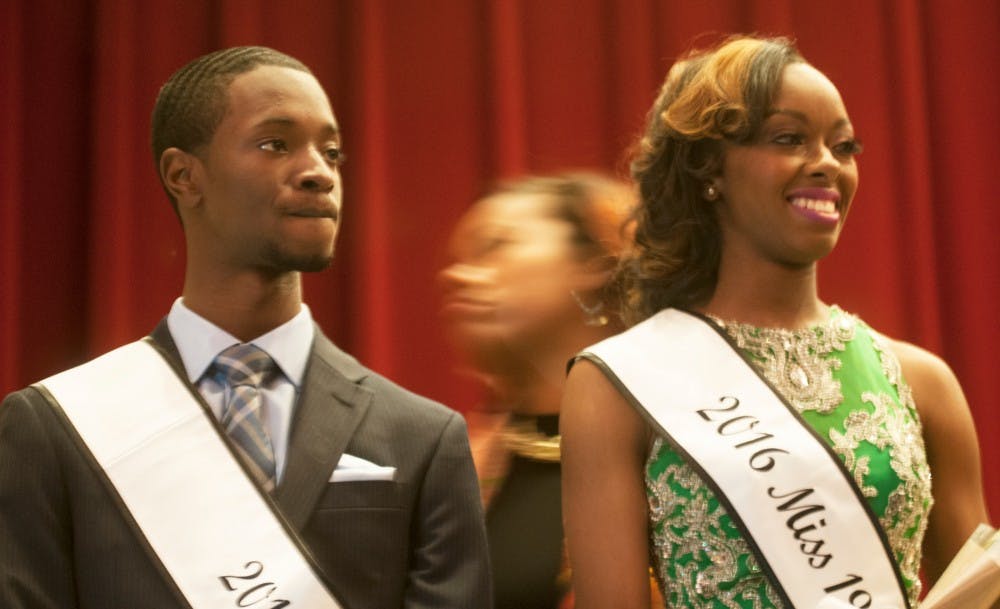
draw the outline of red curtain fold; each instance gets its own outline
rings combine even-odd
[[[157,181],[148,145],[149,115],[158,87],[174,70],[198,54],[233,44],[265,44],[293,54],[311,66],[328,90],[343,131],[349,162],[344,168],[345,218],[333,269],[306,278],[306,296],[316,318],[335,340],[367,364],[413,389],[465,411],[478,397],[474,386],[459,375],[437,318],[437,271],[444,265],[447,237],[459,214],[498,177],[581,167],[618,171],[672,60],[693,44],[710,43],[725,33],[750,31],[794,36],[804,54],[839,85],[867,151],[861,156],[861,187],[839,249],[821,265],[822,296],[853,311],[887,334],[923,345],[945,356],[963,383],[979,427],[989,500],[1000,510],[1000,452],[989,442],[1000,430],[994,403],[992,356],[1000,340],[995,304],[1000,293],[999,207],[991,201],[993,165],[999,156],[1000,4],[992,0],[846,0],[834,6],[781,0],[495,0],[297,0],[289,2],[172,0],[72,2],[9,0],[0,9],[0,115],[7,121],[0,147],[0,273],[0,391],[7,392],[149,331],[181,291],[184,257],[181,229]]]
[[[0,254],[0,271],[3,281],[0,291],[0,386],[5,388],[22,379],[21,345],[22,333],[18,292],[23,280],[21,271],[22,231],[22,201],[20,151],[23,145],[20,130],[11,130],[0,141]],[[23,41],[19,25],[23,18],[20,5],[8,2],[0,11],[0,49],[0,116],[19,117],[23,115],[22,92]]]

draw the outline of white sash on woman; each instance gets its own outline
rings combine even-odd
[[[688,461],[714,490],[745,535],[758,560],[787,604],[798,609],[835,608],[903,609],[909,606],[896,562],[880,525],[840,459],[735,349],[712,323],[676,309],[667,309],[627,331],[588,348],[582,355],[598,364],[623,393]]]
[[[270,501],[245,472],[205,407],[147,338],[119,348],[85,364],[42,381],[39,388],[68,419],[112,485],[158,559],[193,609],[252,607],[256,609],[341,609],[341,604],[331,595],[301,544]]]

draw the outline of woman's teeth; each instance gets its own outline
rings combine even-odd
[[[827,200],[822,200],[803,198],[793,198],[790,203],[795,207],[809,210],[824,214],[832,214],[836,213],[836,205],[833,201]]]

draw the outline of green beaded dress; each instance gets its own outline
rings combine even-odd
[[[759,328],[742,324],[719,322],[744,354],[843,460],[886,532],[902,574],[911,606],[915,607],[921,586],[918,574],[922,542],[931,505],[931,478],[925,455],[921,426],[908,384],[901,377],[900,364],[882,337],[854,316],[832,306],[829,319],[822,325],[802,330]],[[652,564],[669,608],[740,609],[782,607],[780,600],[758,565],[745,540],[711,490],[662,437],[654,442],[646,466],[646,486],[649,503]]]

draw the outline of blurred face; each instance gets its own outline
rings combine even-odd
[[[332,260],[341,206],[341,180],[338,167],[341,159],[339,131],[328,100],[317,80],[307,73],[285,67],[263,66],[236,77],[229,87],[227,110],[201,158],[201,198],[198,219],[202,244],[211,253],[205,259],[237,268],[275,272],[320,270]]]
[[[805,64],[793,64],[785,68],[778,95],[758,137],[747,145],[726,144],[723,155],[723,170],[717,184],[723,196],[718,208],[723,234],[723,256],[739,256],[741,260],[762,260],[790,267],[808,266],[830,252],[836,243],[858,184],[855,156],[860,150],[844,105],[836,88],[822,73]]]
[[[454,262],[441,273],[445,291],[444,316],[455,339],[477,359],[499,357],[544,341],[569,325],[581,326],[581,313],[570,294],[571,290],[580,289],[585,272],[571,242],[573,227],[566,221],[553,216],[551,199],[543,195],[502,194],[479,201],[461,220],[453,236],[451,250]]]

